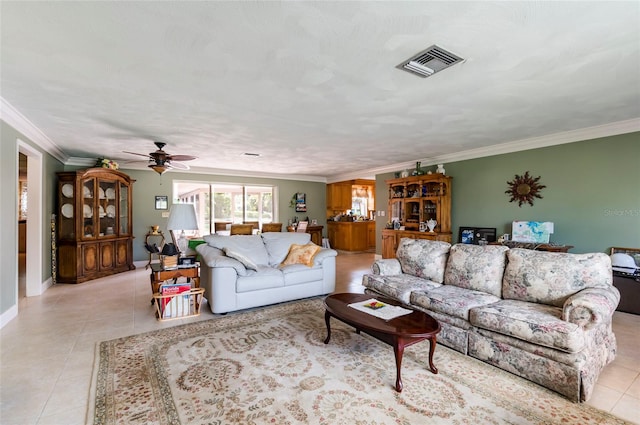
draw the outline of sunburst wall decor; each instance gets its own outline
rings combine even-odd
[[[534,179],[527,170],[524,175],[521,176],[516,174],[513,180],[507,182],[509,189],[504,192],[511,196],[510,202],[518,202],[518,206],[521,207],[524,202],[529,203],[532,207],[534,198],[542,199],[542,197],[539,193],[541,189],[546,188],[546,186],[538,183],[541,177],[539,176]]]

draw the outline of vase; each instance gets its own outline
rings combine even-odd
[[[421,162],[417,161],[419,162],[416,162],[416,167],[414,171],[412,173],[413,176],[422,175],[425,173],[421,170]]]
[[[431,219],[426,222],[426,223],[429,229],[429,232],[434,232],[434,228],[436,227],[438,221]]]

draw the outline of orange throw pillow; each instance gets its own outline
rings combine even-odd
[[[320,246],[316,245],[312,242],[305,245],[293,244],[291,245],[287,256],[281,264],[281,266],[296,264],[303,264],[309,267],[313,267],[313,260],[316,254],[321,250]]]

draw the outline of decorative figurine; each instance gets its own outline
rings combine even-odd
[[[429,232],[433,233],[435,228],[437,224],[437,221],[432,219],[430,219],[426,222],[429,229]]]
[[[439,173],[444,175],[445,173],[444,165],[442,164],[437,164],[436,174],[437,173]]]

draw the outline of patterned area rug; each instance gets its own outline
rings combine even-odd
[[[406,348],[402,365],[403,393],[395,392],[395,362],[392,348],[333,319],[331,341],[327,346],[323,342],[326,332],[322,299],[313,299],[265,308],[100,343],[97,355],[94,380],[95,400],[91,405],[87,422],[97,424],[377,424],[626,424],[623,420],[586,405],[575,404],[546,389],[439,345],[433,358],[440,374],[433,375],[428,368],[428,341]]]

